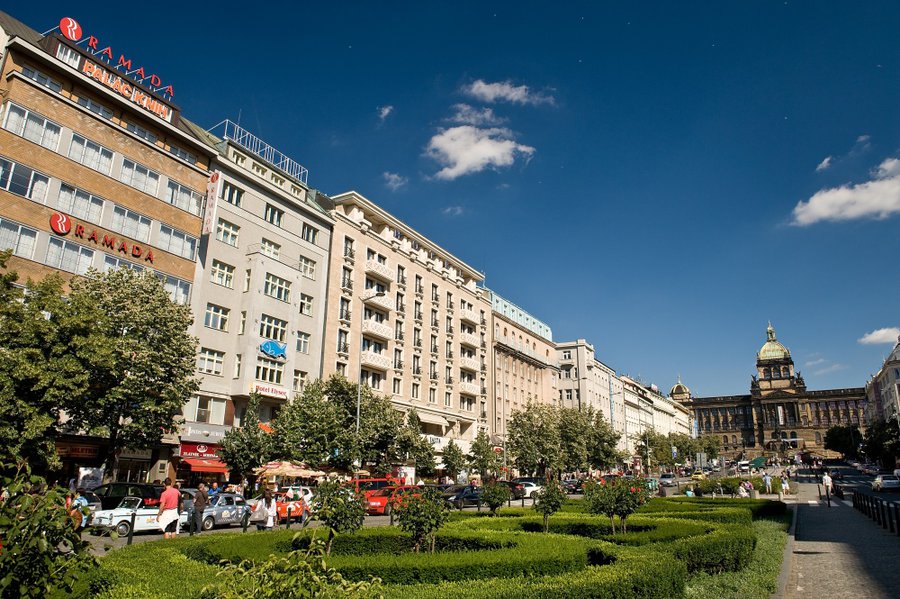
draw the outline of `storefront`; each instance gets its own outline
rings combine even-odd
[[[118,463],[118,472],[117,481],[124,482],[147,482],[151,466],[152,450],[138,450],[126,448],[120,452]]]
[[[182,441],[179,450],[179,461],[176,478],[186,487],[195,487],[202,481],[207,483],[218,482],[221,486],[228,481],[228,466],[216,455],[220,447],[218,444],[213,444]]]

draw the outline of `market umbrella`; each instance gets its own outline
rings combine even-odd
[[[765,457],[757,457],[750,461],[751,467],[756,468],[760,468],[764,467],[767,460]]]

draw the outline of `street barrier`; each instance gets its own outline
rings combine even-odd
[[[869,493],[858,491],[854,491],[852,498],[852,506],[857,510],[891,533],[900,535],[900,506],[897,502],[884,500]]]

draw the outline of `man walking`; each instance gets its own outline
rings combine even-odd
[[[180,495],[179,491],[172,485],[171,479],[167,477],[164,482],[165,488],[160,497],[159,512],[158,510],[157,521],[164,534],[165,539],[175,538],[177,530],[179,517],[178,510]]]
[[[196,532],[198,533],[202,531],[203,515],[205,509],[209,504],[209,499],[206,486],[202,481],[198,486],[198,489],[194,495],[193,502],[193,525]]]
[[[830,508],[830,497],[832,489],[832,478],[827,470],[823,472],[822,479],[822,483],[825,490],[826,499]]]
[[[772,494],[772,479],[769,473],[767,471],[763,477],[763,481],[765,485],[766,494]]]

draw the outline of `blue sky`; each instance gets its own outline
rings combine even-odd
[[[582,337],[594,343],[598,358],[620,371],[667,389],[679,374],[697,395],[746,393],[769,319],[812,389],[863,385],[890,351],[899,330],[882,331],[860,342],[867,334],[900,326],[897,266],[900,214],[900,3],[777,2],[395,3],[354,2],[302,3],[249,15],[224,2],[216,9],[187,5],[145,12],[57,2],[27,3],[8,10],[40,32],[54,27],[62,16],[76,17],[84,29],[151,68],[172,84],[185,116],[207,127],[230,117],[309,168],[309,184],[329,194],[356,189],[487,275],[488,285],[552,326],[556,341]]]

